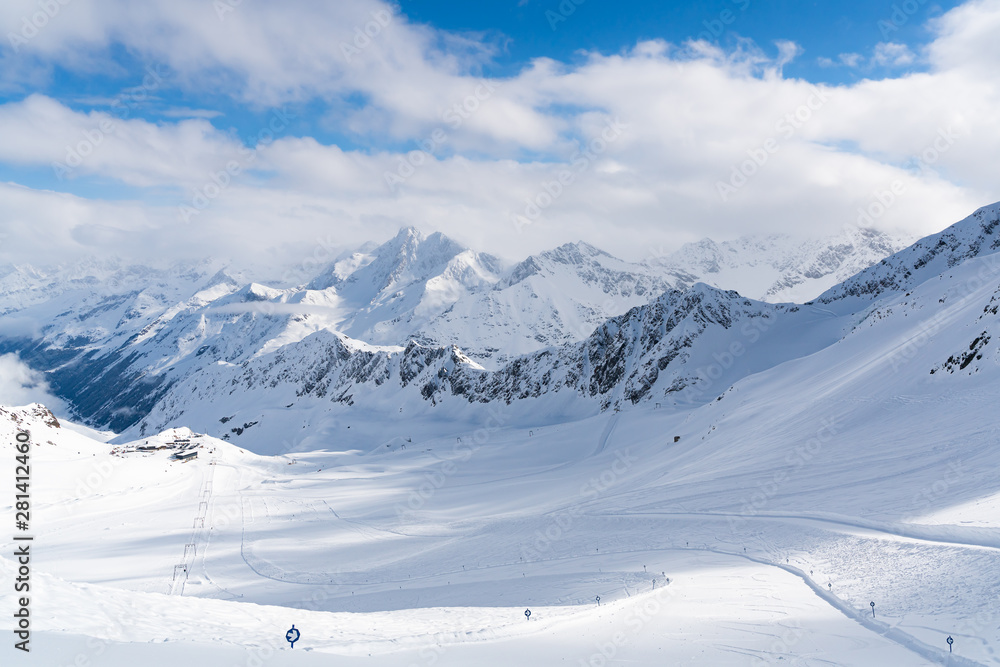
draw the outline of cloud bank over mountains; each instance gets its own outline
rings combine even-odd
[[[998,197],[990,161],[1000,148],[996,30],[1000,25],[1000,1],[968,2],[927,23],[929,42],[918,52],[892,45],[891,35],[864,59],[903,58],[915,66],[897,77],[833,86],[784,77],[782,67],[799,54],[795,44],[757,45],[745,39],[728,49],[704,42],[641,41],[618,53],[587,53],[571,64],[539,57],[505,79],[480,76],[502,45],[412,22],[390,4],[351,1],[321,6],[303,0],[275,6],[187,0],[137,4],[109,1],[64,4],[34,32],[26,28],[39,10],[35,2],[10,2],[0,9],[2,80],[9,102],[0,105],[0,162],[8,176],[0,186],[1,262],[56,260],[109,250],[147,260],[213,253],[282,265],[295,264],[332,233],[339,248],[392,234],[406,224],[440,232],[513,261],[567,241],[584,240],[630,260],[645,260],[643,247],[672,247],[707,236],[723,240],[747,233],[833,234],[860,223],[921,236]],[[120,69],[123,49],[145,66],[127,74],[129,88],[102,107],[27,91],[64,70],[73,74]],[[220,95],[264,117],[260,130],[240,136],[210,109],[168,108],[155,118],[140,113],[144,99],[162,99],[168,91],[197,100]],[[314,136],[331,127],[354,141],[327,144]]]

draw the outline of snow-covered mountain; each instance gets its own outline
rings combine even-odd
[[[710,239],[687,244],[673,253],[646,261],[649,265],[668,271],[689,283],[702,282],[724,289],[733,289],[751,298],[772,302],[804,302],[911,244],[915,238],[899,234],[894,235],[868,228],[853,228],[838,236],[810,239],[784,235],[745,236],[732,241],[718,243]]]
[[[699,284],[685,290],[669,290],[650,303],[607,320],[587,338],[516,357],[494,369],[484,368],[455,346],[427,346],[412,342],[404,347],[372,347],[323,330],[237,366],[224,363],[194,374],[165,392],[151,413],[129,431],[133,437],[184,422],[212,434],[259,446],[273,441],[290,420],[311,432],[320,422],[335,431],[352,414],[362,413],[409,421],[443,415],[474,421],[487,413],[480,406],[508,405],[527,422],[573,419],[640,404],[661,403],[675,410],[712,401],[741,379],[826,349],[865,328],[859,325],[902,311],[903,290],[933,277],[936,269],[953,267],[991,251],[996,233],[998,208],[988,208],[847,281],[847,294],[856,294],[850,284],[871,285],[868,275],[884,276],[895,265],[903,274],[894,282],[878,279],[888,303],[873,313],[871,303],[829,309],[832,298],[825,297],[812,305],[768,304]],[[994,335],[986,327],[960,344],[980,355]],[[956,348],[936,368],[967,367],[968,355]],[[997,296],[981,305],[988,313]],[[946,304],[948,293],[937,295]],[[362,436],[358,430],[348,440]]]
[[[587,336],[484,366],[452,344],[371,345],[294,309],[337,285],[278,289],[237,280],[228,272],[203,273],[177,303],[162,304],[155,279],[96,309],[88,286],[14,313],[51,314],[75,339],[42,324],[43,334],[64,344],[33,349],[52,363],[89,364],[102,375],[75,378],[87,392],[136,391],[120,400],[105,392],[99,410],[155,396],[121,435],[92,433],[37,406],[0,409],[0,471],[13,478],[15,432],[31,432],[33,530],[44,549],[33,560],[32,584],[43,604],[30,617],[43,659],[99,649],[106,665],[130,665],[147,652],[166,665],[203,659],[250,665],[266,647],[279,661],[327,659],[368,664],[520,665],[528,654],[545,662],[665,664],[739,664],[835,655],[839,664],[990,664],[1000,647],[995,608],[1000,595],[1000,455],[995,407],[1000,395],[1000,206],[995,204],[859,273],[808,305],[766,303],[700,283],[665,292],[604,321]],[[487,287],[470,286],[466,298],[526,283],[507,268]],[[397,280],[371,281],[372,291],[422,289],[401,271]],[[298,652],[278,650],[291,623],[303,629]],[[86,328],[121,344],[104,355]],[[0,572],[14,576],[18,563],[0,555]],[[616,623],[627,640],[600,641]],[[364,259],[340,274],[340,281],[372,263]],[[566,247],[559,253],[576,268],[585,265]],[[180,446],[197,457],[184,462],[172,457]],[[427,270],[440,274],[453,256]],[[612,260],[588,253],[607,270]]]
[[[812,306],[762,303],[703,285],[670,292],[607,322],[586,340],[517,357],[496,370],[481,368],[454,347],[374,347],[323,329],[238,364],[216,363],[168,388],[152,414],[197,422],[230,441],[176,427],[129,442],[126,434],[111,446],[37,406],[0,410],[0,473],[15,476],[14,432],[31,431],[33,533],[45,549],[33,554],[32,589],[39,601],[31,614],[35,657],[56,665],[67,655],[97,655],[107,665],[201,663],[255,664],[269,654],[279,663],[397,664],[486,665],[626,662],[634,664],[764,664],[829,656],[842,665],[990,665],[1000,649],[996,612],[1000,591],[1000,467],[995,406],[1000,396],[1000,253],[992,252],[996,215],[985,210],[936,240],[857,281],[875,287]],[[267,290],[239,288],[232,303],[270,303]],[[283,632],[295,623],[302,641],[290,651]],[[18,562],[0,555],[0,572],[15,578]],[[197,458],[183,463],[170,456],[193,444]],[[891,265],[904,271],[895,281],[882,280]]]
[[[858,308],[888,293],[905,291],[916,285],[936,277],[943,279],[945,273],[954,267],[973,258],[985,257],[1000,252],[1000,204],[994,204],[980,209],[964,220],[938,233],[927,237],[871,266],[823,293],[815,301],[829,305],[844,300],[841,309]],[[987,269],[979,279],[983,283],[997,280],[997,272]]]
[[[0,282],[0,352],[16,352],[32,367],[49,372],[53,390],[66,398],[82,418],[120,431],[145,415],[172,385],[215,364],[241,364],[322,331],[342,333],[378,346],[405,345],[414,340],[429,346],[458,345],[484,364],[496,366],[510,357],[586,337],[606,319],[648,301],[670,287],[669,282],[584,244],[568,245],[506,268],[494,257],[465,249],[438,233],[426,237],[414,229],[404,229],[387,243],[342,257],[304,286],[277,289],[247,280],[243,274],[210,261],[180,265],[162,270],[92,260],[48,271],[16,266]]]
[[[25,264],[0,267],[0,316],[25,310],[37,305],[48,303],[67,294],[122,298],[145,291],[145,300],[172,303],[188,295],[192,289],[202,284],[225,267],[225,262],[218,260],[182,261],[164,269],[126,263],[118,258],[107,259],[85,258],[72,264],[41,268]],[[240,282],[247,280],[243,273],[230,270],[233,281]],[[142,298],[137,307],[142,308]]]
[[[516,357],[495,370],[484,369],[456,347],[428,347],[412,342],[404,348],[373,347],[324,330],[238,365],[223,362],[194,373],[165,392],[152,411],[129,431],[126,437],[138,437],[183,422],[203,431],[260,450],[267,443],[279,443],[289,424],[307,424],[310,437],[320,422],[340,423],[359,411],[393,420],[433,419],[443,411],[453,418],[474,420],[486,415],[491,405],[524,406],[525,420],[575,419],[640,403],[663,402],[687,407],[711,401],[738,379],[790,359],[812,353],[835,341],[841,329],[826,311],[815,307],[757,302],[701,284],[684,291],[670,290],[652,302],[605,322],[585,340]]]
[[[753,277],[784,269],[785,280],[827,280],[853,264],[867,265],[888,237],[862,234],[853,243],[804,245],[773,237],[720,245],[706,242],[677,254],[687,261],[627,263],[584,243],[568,244],[508,267],[495,257],[465,248],[443,236],[406,228],[388,242],[344,255],[302,286],[276,288],[249,281],[241,272],[208,261],[159,271],[115,263],[85,263],[50,273],[20,266],[0,279],[0,352],[16,352],[32,367],[49,372],[51,388],[90,423],[132,433],[148,432],[182,421],[207,432],[248,442],[275,441],[264,422],[310,424],[321,418],[336,421],[339,405],[409,417],[449,402],[463,419],[479,419],[474,406],[539,398],[552,415],[579,416],[641,402],[709,400],[738,378],[830,344],[839,337],[842,324],[819,308],[771,305],[698,283],[694,270],[718,280],[736,277],[741,266]],[[742,346],[752,338],[754,353],[744,355]],[[817,332],[796,337],[791,331]],[[693,391],[695,383],[712,390]]]
[[[584,243],[570,244],[530,257],[509,268],[494,256],[469,250],[438,233],[425,236],[415,229],[406,227],[392,240],[368,252],[357,252],[332,264],[306,286],[306,293],[290,298],[333,309],[335,330],[374,345],[403,345],[412,340],[428,345],[458,344],[473,358],[492,365],[509,357],[584,338],[606,319],[650,300],[675,284],[650,268],[624,262]]]
[[[495,366],[502,361],[547,347],[578,341],[588,336],[604,321],[650,301],[679,283],[675,278],[641,265],[624,262],[584,242],[562,245],[553,250],[531,256],[507,270],[492,287],[459,300],[409,337],[428,344],[458,343],[470,356],[487,365]]]
[[[495,256],[466,249],[438,232],[427,236],[413,228],[404,228],[392,239],[369,253],[357,252],[332,264],[308,284],[304,298],[338,311],[336,328],[349,336],[376,344],[394,344],[406,340],[458,301],[469,295],[491,287],[500,279],[503,265]]]

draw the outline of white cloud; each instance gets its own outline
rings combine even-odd
[[[938,72],[964,72],[994,86],[997,66],[1000,61],[1000,44],[996,37],[1000,28],[1000,3],[996,0],[971,0],[932,21],[931,26],[938,37],[928,46],[928,57]]]
[[[50,98],[35,94],[21,101],[0,106],[0,160],[14,165],[25,164],[50,166],[62,180],[96,174],[136,186],[182,185],[197,182],[207,171],[239,157],[241,145],[237,140],[214,129],[207,121],[198,119],[160,125],[137,119],[123,119],[114,114],[103,112],[79,113]]]
[[[864,58],[861,54],[855,53],[844,53],[837,56],[840,62],[850,68],[856,68],[862,66],[864,63]]]
[[[876,45],[875,51],[871,61],[871,65],[883,67],[900,67],[912,64],[916,61],[916,56],[907,45],[898,43],[887,42],[883,42]]]
[[[69,3],[26,43],[18,46],[23,65],[54,62],[77,72],[115,68],[112,45],[123,45],[140,59],[165,64],[173,74],[173,82],[188,89],[228,91],[237,99],[258,107],[280,106],[290,101],[320,98],[334,100],[359,93],[371,99],[373,107],[388,112],[390,120],[383,129],[404,137],[420,122],[436,121],[443,107],[468,95],[477,82],[471,72],[493,54],[496,46],[411,23],[392,4],[373,0],[342,0],[320,3],[313,0],[291,0],[281,3],[236,3],[195,0],[158,0],[139,4],[126,0]],[[19,33],[25,17],[39,11],[34,0],[12,0],[0,6],[0,34]],[[2,76],[21,76],[21,68],[7,68]],[[221,5],[232,11],[217,11]]]
[[[877,225],[929,233],[1000,197],[993,173],[1000,146],[1000,93],[993,74],[1000,56],[980,26],[1000,22],[1000,1],[964,4],[933,23],[935,39],[926,50],[927,72],[819,89],[780,72],[799,47],[784,42],[773,59],[744,40],[731,52],[701,41],[678,46],[654,40],[613,55],[592,54],[573,66],[541,58],[489,90],[474,71],[492,47],[444,46],[440,34],[396,15],[349,64],[339,47],[383,5],[348,3],[316,9],[306,2],[278,6],[244,3],[220,22],[207,4],[123,3],[120,13],[83,10],[74,20],[52,25],[38,38],[36,57],[60,60],[79,47],[96,59],[113,39],[169,64],[186,87],[227,86],[241,99],[263,106],[297,98],[328,100],[336,110],[338,96],[359,92],[368,103],[340,119],[354,132],[425,144],[431,154],[347,150],[305,137],[282,138],[247,159],[242,145],[201,118],[155,123],[134,119],[119,122],[75,172],[155,192],[146,201],[102,201],[8,185],[0,186],[0,221],[23,256],[65,257],[102,248],[140,258],[209,254],[255,255],[258,260],[293,262],[331,235],[343,246],[390,235],[402,224],[440,230],[471,245],[514,258],[579,237],[628,258],[706,235],[722,238],[748,232],[835,232],[858,219],[858,212],[898,179],[906,189]],[[15,165],[49,165],[110,115],[77,112],[48,97],[38,95],[0,107],[0,160]],[[723,202],[717,187],[772,140],[776,148],[748,180]],[[579,168],[581,151],[616,117],[623,131]],[[883,43],[875,55],[896,66],[916,58],[905,46]],[[511,216],[552,197],[532,225],[516,227]],[[207,191],[206,208],[181,222],[178,206]],[[211,179],[230,159],[240,162],[240,173],[218,188]],[[390,190],[385,174],[399,174],[408,159],[422,163]],[[573,179],[554,197],[546,191],[565,169]],[[0,259],[10,260],[10,243],[0,245]]]
[[[49,387],[42,374],[32,370],[14,354],[0,355],[0,405],[13,406],[21,406],[36,402],[46,405],[50,410],[61,412],[64,407],[63,402],[49,393]]]
[[[853,52],[839,54],[837,62],[827,58],[819,58],[817,63],[824,67],[844,66],[849,68],[870,71],[876,68],[899,68],[911,65],[917,62],[917,55],[905,44],[889,42],[880,42],[874,47],[871,58],[866,58],[861,54]]]

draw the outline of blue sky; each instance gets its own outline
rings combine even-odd
[[[696,3],[662,2],[623,2],[532,0],[484,3],[424,0],[405,0],[398,7],[409,20],[491,45],[490,59],[472,68],[485,76],[501,78],[515,75],[536,58],[548,58],[567,63],[580,62],[585,52],[620,53],[641,41],[659,39],[678,44],[694,39],[707,39],[726,48],[735,48],[740,40],[750,39],[766,53],[778,55],[777,41],[793,41],[802,51],[783,68],[786,76],[835,85],[922,69],[922,62],[903,65],[877,64],[849,67],[839,59],[842,54],[870,54],[878,43],[888,41],[904,44],[916,52],[931,39],[926,23],[960,3],[954,2],[865,2],[854,0],[834,3],[745,0],[714,0]],[[29,91],[44,92],[79,110],[107,108],[107,102],[124,95],[128,102],[130,88],[139,85],[146,75],[147,60],[117,45],[111,45],[114,69],[81,72],[64,69],[56,64],[44,85],[12,89],[0,94],[0,101],[15,101]],[[224,90],[183,90],[167,86],[157,89],[155,97],[128,104],[130,116],[157,119],[180,108],[210,111],[209,121],[220,130],[234,131],[249,143],[268,110],[250,108]],[[322,121],[331,109],[323,100],[293,104],[298,119],[283,132],[299,136],[306,134],[350,149],[405,148],[405,142],[385,141],[385,137],[362,137]],[[338,100],[336,106],[362,106],[363,98]],[[26,174],[35,183],[46,182],[42,174]]]
[[[376,0],[294,0],[278,5],[228,0],[151,0],[140,5],[123,0],[76,0],[43,17],[35,0],[9,0],[0,14],[0,144],[0,224],[12,230],[47,229],[55,243],[33,245],[64,256],[131,251],[170,257],[188,254],[193,233],[201,246],[228,245],[226,252],[288,261],[330,228],[345,245],[386,237],[405,224],[441,232],[512,258],[579,238],[634,259],[650,244],[667,249],[708,234],[720,239],[747,233],[843,234],[897,180],[908,193],[872,221],[884,229],[926,234],[999,197],[984,162],[998,149],[995,27],[1000,27],[1000,0],[804,3],[715,0],[698,4],[535,0],[482,4],[409,0],[397,6]],[[552,196],[553,180],[568,169],[572,183]],[[612,124],[620,128],[609,142],[599,138]],[[283,228],[276,244],[269,239],[276,224]]]
[[[406,0],[400,6],[411,19],[456,32],[480,32],[502,46],[493,72],[507,75],[531,59],[542,56],[571,62],[581,49],[615,53],[641,40],[661,39],[676,43],[705,37],[728,45],[740,37],[751,39],[766,49],[778,40],[792,40],[801,46],[804,52],[785,71],[790,76],[831,83],[851,82],[864,75],[884,75],[889,68],[875,68],[862,73],[847,67],[820,67],[820,57],[836,61],[841,53],[869,53],[878,42],[891,41],[906,44],[916,49],[930,38],[925,22],[960,4],[956,2],[915,1],[902,10],[903,2],[845,0],[838,2],[808,2],[745,0],[713,0],[701,2],[607,2],[587,0],[579,4],[550,0],[529,0],[522,2],[467,3],[450,0]]]

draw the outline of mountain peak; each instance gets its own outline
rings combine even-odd
[[[546,258],[565,264],[581,264],[585,263],[587,259],[598,257],[606,257],[611,258],[611,255],[583,241],[578,241],[574,243],[565,243],[552,250],[544,252],[541,255]]]
[[[427,237],[423,232],[414,226],[404,226],[399,229],[393,240],[405,243],[408,242],[414,242],[419,243],[425,240]],[[435,234],[440,234],[436,232]]]
[[[234,277],[226,267],[216,272],[202,287],[202,290],[224,284],[236,288],[240,286],[240,284],[236,277]]]

